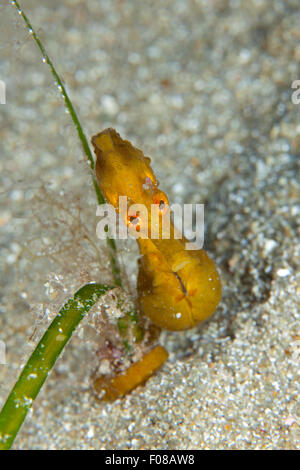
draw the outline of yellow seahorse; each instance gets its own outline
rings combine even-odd
[[[153,323],[162,328],[170,330],[181,330],[192,328],[213,314],[221,298],[221,285],[219,275],[213,262],[204,250],[186,250],[187,240],[183,237],[177,239],[178,234],[171,221],[169,228],[169,237],[165,238],[168,227],[164,227],[162,223],[163,214],[170,209],[167,196],[158,187],[158,183],[150,165],[151,159],[145,156],[142,151],[134,147],[129,141],[123,140],[114,129],[109,128],[94,136],[92,140],[97,159],[96,164],[96,175],[98,183],[105,198],[119,212],[119,196],[127,196],[128,206],[135,204],[140,204],[147,209],[147,221],[142,210],[132,214],[124,213],[124,223],[142,233],[145,226],[147,238],[137,238],[141,255],[139,266],[137,287],[139,304],[143,313],[150,318]],[[122,381],[127,383],[126,392],[130,387],[132,372],[129,367],[129,372],[122,375]],[[158,227],[156,238],[151,237],[151,222]],[[153,354],[161,354],[161,347],[153,349]],[[110,382],[115,391],[117,381],[116,379]],[[167,354],[161,355],[162,362],[167,358]],[[151,212],[152,204],[156,208],[156,212]],[[145,368],[144,375],[149,375]],[[107,391],[107,398],[111,395]]]
[[[212,315],[220,301],[221,293],[221,285],[219,276],[214,264],[204,250],[185,250],[187,241],[184,237],[180,239],[175,238],[175,229],[171,221],[170,228],[170,238],[165,240],[163,229],[160,223],[159,232],[159,238],[137,238],[141,254],[137,286],[139,302],[142,310],[154,323],[162,328],[172,330],[181,330],[194,327],[201,321]],[[168,204],[168,198],[158,187],[158,183],[150,165],[150,158],[143,155],[142,151],[132,146],[130,142],[122,139],[114,129],[107,129],[92,138],[97,157],[96,168],[97,181],[107,201],[119,211],[119,196],[128,196],[128,205],[135,204],[143,204],[147,209],[149,231],[151,226],[151,205],[156,204],[158,212],[163,212]],[[126,223],[142,226],[144,221],[138,215],[129,217]]]

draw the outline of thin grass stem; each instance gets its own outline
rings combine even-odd
[[[61,309],[50,325],[33,352],[26,364],[0,413],[0,450],[5,450],[10,448],[25,418],[41,388],[66,344],[69,340],[78,324],[102,295],[113,288],[112,286],[97,284],[87,284],[78,290],[75,294]]]

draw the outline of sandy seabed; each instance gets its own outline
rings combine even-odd
[[[300,78],[300,13],[298,0],[203,1],[199,0],[132,1],[76,0],[27,1],[22,4],[63,78],[88,137],[111,125],[152,158],[152,165],[172,203],[205,203],[206,248],[219,268],[223,285],[223,299],[213,318],[194,330],[181,333],[163,333],[161,341],[171,356],[160,372],[128,396],[109,405],[97,402],[91,390],[92,352],[88,318],[71,341],[39,395],[13,446],[19,449],[296,449],[300,443],[299,362],[300,355],[299,286],[299,229],[300,201],[299,168],[300,140],[300,105],[292,103],[292,82]],[[2,0],[0,7],[0,79],[6,83],[6,104],[0,107],[1,235],[1,269],[0,340],[6,343],[6,365],[0,365],[0,406],[4,401],[32,349],[59,306],[81,285],[89,280],[106,282],[110,277],[106,248],[95,238],[96,204],[88,168],[71,121],[49,71],[16,9]],[[119,244],[131,287],[137,252],[134,242]],[[97,245],[92,250],[86,240]]]

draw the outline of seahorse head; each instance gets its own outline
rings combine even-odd
[[[123,140],[117,132],[113,128],[108,128],[103,131],[92,138],[92,142],[94,147],[97,158],[96,165],[96,175],[98,183],[108,203],[112,204],[118,212],[119,206],[119,196],[126,196],[128,199],[128,205],[137,204],[143,204],[147,209],[150,217],[151,209],[151,205],[156,204],[161,211],[164,205],[168,205],[168,201],[167,197],[158,187],[158,183],[150,165],[151,159],[144,155],[142,151],[135,147],[128,140]]]

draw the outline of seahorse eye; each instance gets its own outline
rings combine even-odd
[[[140,213],[138,212],[134,215],[128,216],[128,224],[134,227],[138,233],[140,230],[140,221],[139,217]]]
[[[157,205],[159,213],[162,214],[164,214],[165,213],[167,209],[168,203],[167,201],[161,198],[155,198],[154,200],[154,204]]]
[[[159,205],[159,210],[162,211],[163,211],[165,207],[165,203],[164,200],[160,200]]]

